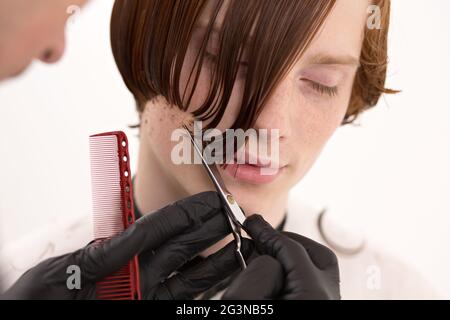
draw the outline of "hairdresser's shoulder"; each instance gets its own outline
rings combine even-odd
[[[323,209],[310,207],[291,200],[285,230],[301,234],[327,246],[334,251],[338,258],[341,278],[341,294],[344,299],[435,299],[440,297],[427,280],[418,272],[389,253],[385,248],[375,245],[360,232],[350,227],[344,227],[333,219],[332,215]]]
[[[0,248],[0,278],[3,288],[7,288],[11,285],[26,271],[40,262],[48,258],[60,255],[74,251],[88,244],[92,239],[92,224],[90,215],[86,215],[69,219],[61,219],[38,229],[16,240],[4,243]]]

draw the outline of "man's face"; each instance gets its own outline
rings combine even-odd
[[[285,202],[289,191],[310,169],[328,140],[342,122],[348,106],[360,55],[367,15],[366,12],[369,1],[338,1],[316,38],[278,86],[255,123],[255,129],[278,129],[280,134],[279,155],[279,173],[267,183],[261,183],[248,177],[243,170],[241,174],[231,174],[220,169],[227,188],[233,193],[246,212],[257,212],[264,215],[269,214],[273,205]],[[162,170],[179,189],[179,193],[193,194],[211,188],[201,166],[185,165],[174,165],[171,160],[171,151],[176,143],[170,141],[173,130],[180,127],[185,118],[189,118],[189,114],[179,111],[177,107],[170,108],[160,99],[148,104],[142,115],[142,140],[141,147],[149,150]],[[241,80],[237,80],[227,109],[219,129],[229,128],[237,116],[244,87]],[[207,95],[209,88],[208,67],[205,66],[192,101],[194,106],[200,106]],[[184,82],[188,77],[199,46],[194,35],[186,59],[187,68],[182,73],[181,77]],[[214,44],[209,44],[207,50],[214,51]]]
[[[65,45],[65,27],[68,17],[67,8],[72,5],[82,7],[88,0],[0,0],[0,81],[10,77],[14,77],[24,71],[27,67],[35,58],[47,63],[52,63],[57,61],[63,56]]]

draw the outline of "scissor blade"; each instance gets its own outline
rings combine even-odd
[[[217,168],[214,164],[209,164],[207,160],[203,155],[197,143],[190,133],[187,127],[183,125],[184,128],[187,132],[197,154],[201,159],[203,165],[209,176],[216,188],[218,192],[227,205],[228,213],[231,218],[236,225],[240,228],[245,220],[246,216],[237,203],[231,194],[226,188],[221,176]]]
[[[234,238],[236,242],[236,256],[240,265],[243,270],[247,267],[246,263],[241,251],[242,238],[241,233],[242,224],[246,217],[231,194],[226,189],[220,174],[217,168],[214,164],[210,165],[204,157],[199,147],[187,128],[184,124],[183,127],[187,132],[197,154],[200,157],[204,167],[218,192],[225,204],[224,206],[230,227]]]
[[[198,156],[199,156],[207,172],[215,186],[217,188],[219,192],[226,193],[226,191],[223,186],[224,186],[223,183],[222,179],[219,183],[218,179],[221,179],[219,174],[217,178],[212,171],[210,166],[207,161],[204,157],[200,149],[200,148],[195,140],[189,132],[188,128],[184,125],[183,127],[188,133],[190,139]]]

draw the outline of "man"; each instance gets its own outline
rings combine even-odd
[[[0,80],[16,76],[23,72],[32,61],[36,59],[46,63],[53,63],[58,61],[62,57],[65,47],[65,25],[68,17],[67,8],[70,6],[75,6],[82,7],[88,0],[62,0],[58,1],[50,0],[36,0],[32,1],[24,0],[0,0]]]
[[[95,299],[95,283],[124,265],[135,255],[139,255],[142,293],[144,299],[164,299],[193,298],[230,275],[239,268],[234,255],[234,243],[230,243],[221,250],[198,262],[183,266],[187,260],[192,259],[211,245],[224,238],[229,232],[219,197],[213,192],[203,192],[173,203],[142,218],[118,237],[105,242],[99,247],[90,245],[71,253],[48,259],[26,272],[3,296],[8,299]],[[245,239],[241,248],[246,258],[260,254],[238,278],[224,297],[231,299],[251,298],[330,299],[339,298],[339,278],[336,258],[330,250],[312,241],[294,234],[287,236],[276,231],[259,216],[255,215],[245,223],[246,230],[255,240],[259,247],[256,253],[252,241]],[[46,63],[55,63],[63,56],[65,45],[64,29],[68,17],[67,8],[74,5],[82,7],[87,0],[0,0],[0,81],[19,75],[36,59]],[[81,269],[82,287],[77,290],[70,290],[66,285],[68,266],[78,265]],[[254,281],[262,276],[267,273],[267,281],[256,285]],[[311,251],[316,252],[310,258]],[[310,291],[313,295],[304,294]]]

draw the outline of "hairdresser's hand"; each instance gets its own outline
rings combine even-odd
[[[238,264],[235,258],[233,242],[213,255],[193,266],[173,275],[180,267],[199,253],[227,235],[229,231],[218,195],[214,192],[206,192],[182,200],[154,212],[140,219],[122,234],[97,246],[90,245],[73,253],[46,260],[26,272],[5,294],[5,299],[95,299],[95,283],[119,269],[138,254],[140,261],[141,292],[143,299],[185,299],[192,298],[214,285],[238,269]],[[67,286],[68,273],[67,268],[74,265],[79,266],[81,273],[81,288],[69,290]],[[247,256],[252,250],[250,241],[244,241],[243,251]]]
[[[244,228],[254,240],[258,251],[262,254],[251,261],[247,269],[239,274],[224,295],[223,299],[288,299],[303,300],[312,299],[316,300],[323,299],[340,299],[339,278],[339,271],[337,258],[331,250],[312,240],[293,233],[281,233],[272,228],[260,215],[255,215],[248,218],[244,224]]]

